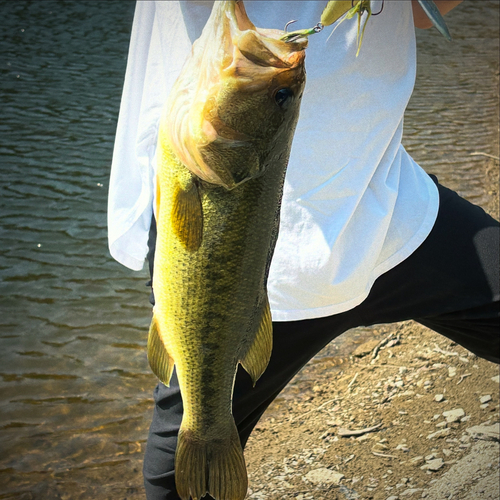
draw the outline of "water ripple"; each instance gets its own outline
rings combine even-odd
[[[135,2],[118,0],[96,1],[2,1],[0,100],[2,119],[0,126],[0,240],[0,392],[0,443],[0,498],[142,498],[140,464],[152,409],[151,392],[157,380],[147,367],[146,342],[152,307],[148,304],[147,271],[132,275],[109,257],[106,240],[106,201],[109,171]],[[421,165],[438,175],[441,181],[478,204],[488,204],[487,158],[470,154],[477,151],[498,156],[498,8],[482,2],[463,3],[451,16],[449,26],[459,26],[452,44],[447,44],[434,29],[419,33],[419,61],[417,86],[406,115],[404,144]],[[336,343],[329,346],[315,362],[333,365],[347,356]]]

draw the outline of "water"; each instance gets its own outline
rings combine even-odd
[[[141,464],[152,408],[151,392],[156,382],[147,365],[145,350],[150,311],[145,272],[134,274],[113,261],[108,254],[106,236],[106,204],[108,176],[134,6],[131,1],[4,1],[0,2],[2,29],[0,36],[1,105],[0,138],[0,499],[143,499]],[[449,16],[449,25],[455,40],[451,45],[432,29],[419,34],[420,53],[417,89],[412,99],[406,121],[405,145],[418,161],[444,183],[475,202],[492,208],[492,173],[498,172],[498,163],[483,155],[471,156],[474,151],[498,156],[498,2],[467,2]],[[361,328],[326,349],[315,361],[330,366],[333,359],[341,358],[371,331]]]

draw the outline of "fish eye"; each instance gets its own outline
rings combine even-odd
[[[284,108],[290,101],[293,96],[293,91],[289,88],[280,88],[275,94],[274,98],[279,107]]]

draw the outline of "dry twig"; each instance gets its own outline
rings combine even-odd
[[[376,430],[383,425],[380,423],[374,426],[362,429],[356,430],[352,430],[341,428],[339,428],[338,433],[339,436],[345,437],[356,436],[360,436],[367,433],[372,432]]]

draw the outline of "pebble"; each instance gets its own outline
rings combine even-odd
[[[465,416],[465,412],[462,408],[458,408],[458,409],[451,410],[443,412],[443,416],[445,417],[447,422],[450,423],[457,422],[461,417]]]
[[[500,383],[500,375],[498,375],[491,378],[491,379],[493,382]]]
[[[481,397],[480,396],[480,401],[482,404],[490,402],[492,399],[491,395],[486,395]]]
[[[386,499],[387,500],[397,500],[400,498],[396,496],[391,496]]]
[[[416,493],[423,490],[421,489],[413,488],[409,488],[411,489],[408,489],[403,492],[402,492],[400,496],[403,497],[411,496],[415,493]]]
[[[409,448],[404,444],[400,444],[394,449],[398,450],[402,450],[404,452],[408,452],[409,450]]]
[[[437,394],[434,396],[434,400],[437,402],[441,402],[445,400],[443,399],[445,399],[443,394]]]
[[[319,469],[311,470],[304,478],[309,481],[316,484],[333,484],[338,485],[344,476],[344,475],[325,468],[321,468]]]
[[[454,367],[449,367],[448,370],[448,375],[449,377],[453,377],[455,376],[457,372],[456,373],[456,368]]]
[[[438,471],[444,464],[444,462],[442,458],[438,458],[436,459],[430,460],[424,465],[419,468],[422,470]]]
[[[427,438],[428,439],[441,438],[447,436],[451,433],[451,429],[447,428],[445,428],[437,431],[428,435]]]

